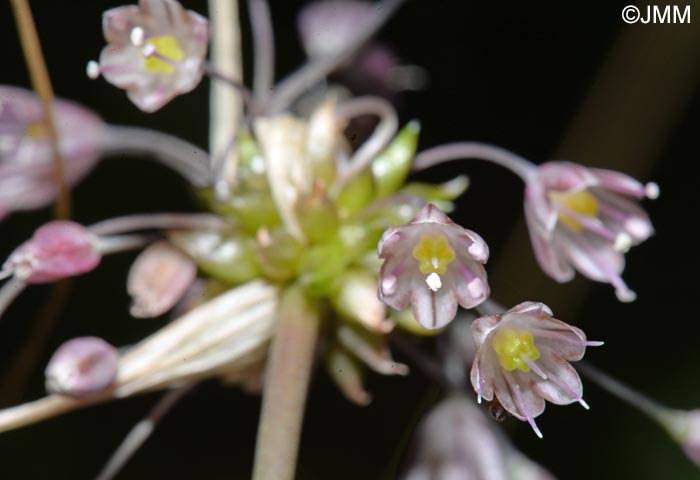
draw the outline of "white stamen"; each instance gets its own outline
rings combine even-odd
[[[645,191],[647,198],[652,199],[656,199],[659,197],[660,193],[660,189],[658,185],[654,182],[650,182],[645,185]]]
[[[618,288],[614,291],[619,301],[626,303],[632,302],[636,300],[637,296],[635,292],[628,288]]]
[[[615,239],[614,246],[615,250],[619,252],[625,253],[629,251],[629,250],[632,245],[632,239],[630,235],[626,233],[622,232],[617,235]]]
[[[100,74],[100,68],[98,62],[97,62],[93,60],[89,61],[86,67],[86,73],[89,78],[94,80],[98,78]]]
[[[523,354],[519,357],[525,361],[530,368],[540,377],[544,380],[547,380],[548,378],[547,374],[542,370],[536,362],[529,358],[529,356]]]
[[[149,57],[157,52],[157,48],[154,44],[150,43],[146,43],[142,48],[142,52],[144,56],[148,58]]]
[[[145,33],[143,28],[137,26],[132,29],[130,33],[130,40],[133,45],[138,47],[142,45],[144,40]]]
[[[432,257],[431,259],[431,263],[433,267],[433,268],[438,269],[439,265],[439,262],[437,258],[436,257]]]
[[[583,398],[579,398],[581,399],[578,399],[579,404],[585,409],[588,410],[590,410],[590,406],[585,401]]]
[[[438,291],[441,288],[442,284],[440,277],[437,273],[433,272],[426,278],[426,282],[429,288],[434,292]]]

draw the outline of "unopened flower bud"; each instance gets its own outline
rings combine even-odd
[[[58,394],[77,397],[98,393],[106,389],[115,381],[118,369],[118,354],[116,348],[97,337],[80,337],[68,341],[61,345],[51,358],[45,371],[47,392]]]
[[[15,250],[3,266],[3,272],[9,272],[19,279],[30,284],[51,282],[78,275],[92,270],[99,264],[101,257],[97,247],[96,237],[83,226],[74,222],[61,220],[49,222],[38,229],[30,239]]]
[[[154,317],[162,314],[169,310],[181,299],[196,277],[197,269],[196,262],[164,240],[150,246],[139,255],[130,270],[127,280],[127,289],[133,300],[130,312],[134,317]]]

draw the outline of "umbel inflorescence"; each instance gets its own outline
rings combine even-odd
[[[95,269],[106,254],[142,248],[127,277],[132,316],[153,317],[174,311],[172,322],[135,345],[119,351],[101,338],[73,338],[58,350],[46,368],[47,397],[0,412],[0,430],[14,428],[93,403],[160,389],[186,389],[199,380],[214,377],[264,395],[255,471],[255,478],[288,478],[292,476],[310,367],[321,360],[347,399],[362,405],[370,401],[362,381],[367,369],[385,375],[409,373],[407,367],[392,360],[388,338],[398,329],[421,337],[446,331],[462,306],[485,314],[471,323],[472,355],[462,359],[464,370],[471,369],[472,395],[528,423],[542,437],[534,419],[544,412],[545,402],[584,405],[582,381],[571,363],[582,359],[587,347],[603,343],[588,340],[582,330],[558,319],[540,299],[530,299],[508,310],[492,302],[486,270],[489,246],[478,234],[455,223],[447,215],[469,184],[464,176],[436,186],[412,181],[409,174],[453,159],[472,158],[493,162],[515,172],[525,183],[524,208],[535,256],[545,273],[558,282],[571,281],[576,271],[591,279],[612,285],[620,301],[634,301],[635,295],[622,279],[625,252],[654,234],[651,223],[638,201],[660,194],[655,183],[643,184],[621,173],[561,161],[536,165],[499,147],[473,142],[455,143],[418,152],[419,123],[413,120],[400,127],[392,104],[380,96],[354,97],[315,87],[332,72],[357,79],[363,70],[348,67],[373,65],[366,75],[379,93],[421,85],[421,70],[398,65],[389,53],[379,62],[363,62],[387,50],[367,41],[402,2],[389,0],[377,4],[332,0],[310,3],[299,18],[309,62],[271,89],[249,89],[228,72],[218,70],[218,59],[206,60],[208,41],[222,36],[204,17],[171,0],[144,0],[104,12],[103,27],[107,45],[86,70],[124,90],[137,108],[150,113],[195,88],[205,75],[226,86],[244,105],[243,115],[224,125],[226,151],[205,154],[185,141],[160,132],[107,124],[84,107],[56,99],[53,119],[46,119],[39,99],[23,88],[0,86],[0,216],[51,204],[59,192],[53,176],[54,158],[45,122],[55,122],[66,184],[72,186],[86,176],[103,154],[133,152],[154,157],[190,181],[203,213],[134,214],[84,226],[69,220],[50,221],[9,255],[0,272],[0,313],[28,285],[58,281]],[[453,433],[459,444],[485,448],[499,460],[487,470],[475,459],[472,472],[481,472],[479,478],[513,478],[497,472],[514,462],[520,470],[546,475],[514,450],[461,392],[427,420],[421,435],[440,435],[441,412],[454,410],[483,432],[481,445],[463,431]],[[257,65],[270,65],[269,12],[265,1],[251,0]],[[354,118],[370,115],[378,119],[373,132],[353,149],[343,130]],[[425,454],[407,474],[411,478],[433,478],[443,467],[440,455]],[[679,412],[656,415],[682,443],[696,438]],[[256,67],[255,86],[272,84],[274,70]],[[102,479],[113,475],[121,464],[110,463]],[[264,454],[274,448],[275,459]]]

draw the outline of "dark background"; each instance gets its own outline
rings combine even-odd
[[[483,236],[492,248],[491,271],[495,299],[511,304],[524,300],[540,300],[552,305],[559,317],[585,328],[590,338],[605,340],[607,345],[589,352],[588,359],[669,405],[681,408],[700,407],[697,295],[698,250],[697,244],[700,105],[696,91],[699,51],[691,47],[676,56],[668,45],[698,29],[700,17],[689,25],[624,25],[619,14],[626,2],[494,1],[443,1],[411,0],[380,36],[408,62],[426,67],[432,80],[426,91],[401,97],[400,116],[403,122],[418,117],[422,123],[421,148],[459,139],[474,139],[504,146],[538,163],[566,150],[570,159],[596,166],[615,166],[661,184],[661,199],[647,205],[658,235],[630,252],[625,278],[640,297],[633,305],[617,303],[611,287],[586,281],[564,288],[543,277],[536,267],[520,222],[522,187],[517,178],[493,166],[463,162],[439,169],[424,178],[447,179],[466,170],[474,185],[460,201],[457,219]],[[550,406],[538,422],[546,437],[539,441],[525,425],[512,420],[505,425],[519,447],[562,479],[699,479],[700,474],[657,426],[586,381],[586,398],[593,410]],[[311,388],[301,452],[299,478],[393,478],[408,438],[419,417],[439,396],[441,391],[417,371],[408,378],[368,377],[374,401],[367,409],[348,404],[320,369]],[[100,13],[119,1],[31,2],[56,94],[76,100],[100,113],[107,122],[155,127],[206,147],[208,82],[154,114],[144,115],[127,100],[124,93],[102,80],[90,81],[84,74],[86,61],[97,57],[103,45]],[[248,478],[251,466],[260,400],[209,381],[182,402],[127,467],[120,478]],[[44,478],[91,479],[129,429],[158,398],[154,394],[82,410],[36,425],[0,435],[0,477],[4,479]],[[98,270],[75,280],[70,299],[21,398],[30,400],[43,395],[43,366],[53,350],[70,336],[99,335],[118,345],[135,342],[164,322],[129,318],[124,282],[132,254],[107,258]],[[74,193],[74,218],[85,223],[132,212],[196,209],[186,184],[169,171],[138,159],[108,158]],[[0,374],[10,372],[21,346],[31,334],[38,309],[47,300],[48,287],[33,287],[9,310],[0,323]],[[635,54],[611,62],[621,70],[586,128],[578,124],[579,148],[561,146],[593,88],[611,50],[625,32],[633,31],[625,47]],[[29,85],[8,2],[0,3],[0,84]],[[295,13],[301,2],[272,2],[281,76],[303,61],[295,31]],[[48,210],[12,216],[0,226],[0,257],[4,257],[52,214]],[[3,383],[0,387],[5,407],[19,385]],[[205,2],[183,2],[187,6],[205,15]],[[679,57],[679,61],[657,64],[652,59]],[[669,81],[678,70],[684,87]],[[659,113],[674,101],[673,114]],[[692,4],[692,15],[700,15],[700,5]],[[505,264],[511,257],[526,264]],[[250,32],[244,20],[245,46]],[[250,73],[250,50],[244,56]]]

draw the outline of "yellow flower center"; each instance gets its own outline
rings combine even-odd
[[[526,358],[532,361],[536,360],[540,357],[540,353],[534,343],[533,335],[527,331],[522,331],[506,328],[499,328],[495,334],[492,341],[492,345],[499,358],[500,365],[507,371],[519,370],[523,372],[529,372],[531,369],[526,360]]]
[[[446,237],[439,233],[431,232],[423,235],[418,243],[414,248],[412,252],[413,256],[419,263],[419,268],[420,272],[427,275],[432,273],[445,274],[447,267],[455,257],[455,253]]]
[[[555,202],[580,215],[584,216],[595,217],[599,212],[599,205],[594,195],[585,190],[568,193],[562,193],[554,192],[550,193],[550,198]],[[558,217],[560,222],[572,229],[579,232],[584,229],[583,225],[574,217],[560,212]]]
[[[146,68],[149,72],[156,73],[173,73],[175,70],[174,62],[182,61],[185,57],[185,54],[179,43],[175,37],[171,35],[160,36],[149,38],[145,47],[141,49],[141,55],[143,56]],[[144,50],[148,52],[149,47],[151,50],[147,56]]]
[[[44,138],[47,134],[46,129],[44,124],[40,122],[32,123],[27,125],[24,131],[25,136],[36,138]]]

